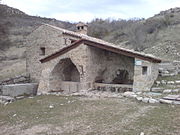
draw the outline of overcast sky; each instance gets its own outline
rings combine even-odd
[[[176,7],[180,7],[180,0],[2,0],[2,3],[8,5],[12,7],[17,8],[26,13],[30,15],[36,15],[44,17],[55,18],[59,20],[69,21],[74,22],[80,22],[78,21],[88,22],[95,18],[104,18],[102,19],[108,18],[117,19],[121,18],[124,19],[128,19],[136,17],[141,18],[147,18],[153,16],[153,15],[158,13],[163,10],[165,10]]]

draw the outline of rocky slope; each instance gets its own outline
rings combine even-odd
[[[89,23],[88,35],[102,39],[128,48],[134,49],[138,51],[142,51],[153,54],[165,60],[180,60],[180,37],[179,39],[180,31],[180,8],[175,8],[165,11],[163,11],[153,17],[146,19],[116,20],[108,20],[96,19]],[[75,30],[75,25],[71,23],[67,22],[60,21],[53,19],[49,18],[45,18],[34,16],[30,16],[23,12],[17,9],[9,7],[5,5],[0,4],[0,67],[0,80],[4,78],[11,77],[24,73],[26,69],[25,51],[26,47],[25,45],[26,37],[43,23],[48,23],[60,27],[71,30]]]

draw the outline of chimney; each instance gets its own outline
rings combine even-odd
[[[77,33],[78,33],[87,35],[87,31],[88,25],[84,23],[80,22],[77,24],[76,23],[76,27],[77,31],[76,29]]]

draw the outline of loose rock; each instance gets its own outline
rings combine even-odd
[[[153,103],[151,104],[155,103],[158,103],[159,101],[155,99],[151,99],[153,98],[149,99],[149,103]]]
[[[52,105],[50,105],[49,108],[52,109],[55,107]]]
[[[173,91],[171,89],[167,89],[162,92],[164,93],[171,93]]]
[[[160,99],[160,103],[171,104],[174,102],[170,100]]]
[[[124,91],[123,96],[128,97],[132,96],[130,95],[135,95],[135,93],[133,92],[125,92]]]
[[[135,98],[139,101],[142,101],[143,97],[137,97]]]
[[[146,97],[142,99],[142,102],[147,103],[148,103],[149,99],[150,98],[146,98]]]

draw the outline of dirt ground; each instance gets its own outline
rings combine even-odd
[[[138,135],[142,132],[146,135],[180,135],[180,106],[158,104],[154,105],[139,103],[134,100],[127,99],[123,97],[119,99],[115,98],[97,98],[77,97],[73,97],[55,96],[49,95],[47,96],[37,96],[33,98],[29,98],[17,101],[13,103],[6,105],[0,104],[0,135]]]

